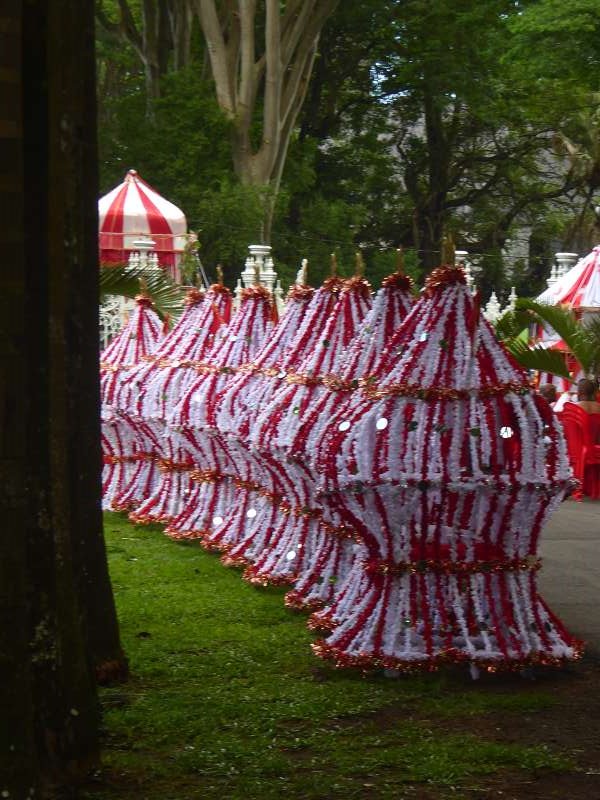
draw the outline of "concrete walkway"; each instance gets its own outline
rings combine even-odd
[[[551,608],[563,621],[570,632],[586,641],[588,652],[600,657],[600,501],[590,501],[576,502],[568,499],[558,509],[542,533],[541,548],[543,563],[539,578],[540,592]]]

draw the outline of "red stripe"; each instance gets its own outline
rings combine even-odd
[[[172,252],[174,245],[172,231],[168,222],[153,202],[145,193],[137,183],[135,187],[145,209],[149,228],[151,234],[172,234],[169,236],[158,240],[154,249],[158,251],[167,250]]]
[[[581,291],[590,281],[595,269],[595,258],[583,271],[578,280],[569,289],[565,294],[558,298],[558,302],[563,303],[570,303],[574,306],[577,307],[581,305]]]
[[[101,249],[113,249],[120,250],[122,247],[122,239],[124,215],[123,210],[128,188],[128,184],[124,184],[111,204],[104,219],[100,233],[100,245]]]

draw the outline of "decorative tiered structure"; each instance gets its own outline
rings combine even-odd
[[[259,475],[259,484],[249,483],[245,487],[249,492],[247,498],[249,503],[244,526],[219,526],[206,540],[206,545],[227,552],[226,564],[248,565],[254,563],[271,541],[276,539],[286,523],[285,516],[298,505],[289,499],[295,497],[295,485],[288,475],[287,465],[283,464],[267,449],[256,450],[249,444],[251,457],[258,460],[253,475]],[[264,374],[248,386],[246,406],[253,411],[248,417],[248,431],[245,439],[250,443],[250,434],[258,415],[290,373],[294,373],[298,366],[313,350],[320,339],[327,320],[338,302],[342,281],[333,275],[314,293],[302,317],[302,322],[277,364],[278,373]],[[225,430],[230,428],[232,422],[223,419],[227,414],[227,404],[225,395],[220,414]],[[238,481],[238,491],[244,488]]]
[[[401,670],[433,669],[443,663],[462,662],[487,669],[520,668],[535,664],[556,664],[579,655],[580,647],[537,594],[538,544],[541,526],[570,490],[570,473],[562,431],[546,403],[532,393],[523,370],[508,356],[481,315],[467,287],[463,270],[447,267],[433,272],[427,283],[427,294],[408,316],[391,343],[376,377],[334,418],[319,451],[318,466],[323,471],[324,489],[333,493],[347,524],[353,527],[362,542],[362,557],[357,560],[336,605],[320,616],[333,630],[329,637],[314,644],[315,653],[342,666],[383,667]]]
[[[162,334],[162,323],[153,309],[151,300],[141,294],[135,301],[135,306],[127,325],[101,354],[101,397],[103,468],[103,509],[111,509],[117,504],[120,496],[127,488],[136,472],[152,460],[154,456],[151,444],[126,416],[119,411],[120,392],[127,375],[146,359],[151,359]]]
[[[293,349],[293,344],[314,293],[305,283],[305,270],[301,270],[296,283],[289,290],[284,314],[272,336],[251,364],[246,366],[224,391],[215,403],[215,421],[227,450],[236,488],[235,502],[204,542],[211,548],[227,551],[243,540],[249,528],[253,526],[255,515],[248,512],[264,510],[268,518],[258,522],[272,529],[278,509],[264,496],[267,489],[271,495],[276,494],[281,488],[271,467],[258,453],[249,449],[247,438],[251,423],[263,404],[270,399],[275,389],[285,377],[287,364]],[[240,563],[234,556],[226,560],[227,565]]]
[[[299,286],[293,287],[289,304],[302,319],[294,334],[290,320],[284,314],[282,336],[295,334],[281,349],[281,355],[267,346],[260,355],[260,364],[258,370],[254,369],[259,360],[249,367],[249,374],[255,377],[241,384],[231,384],[231,391],[225,392],[216,409],[216,419],[227,436],[236,424],[231,414],[243,402],[248,411],[243,429],[243,448],[248,446],[250,433],[258,415],[286,379],[313,350],[322,335],[323,328],[336,305],[343,282],[335,276],[328,278],[321,288],[314,293],[304,286],[304,275]],[[215,529],[205,540],[205,546],[227,552],[226,564],[250,565],[279,534],[286,523],[286,517],[298,504],[294,502],[296,488],[286,466],[273,456],[269,448],[258,450],[251,448],[245,466],[247,470],[244,480],[237,479],[237,508],[243,503],[245,517],[240,520],[235,508],[225,509],[225,514],[215,520]],[[262,368],[274,358],[273,367]],[[308,298],[308,308],[303,307]]]
[[[365,318],[357,334],[338,358],[336,374],[327,375],[323,380],[325,390],[311,406],[295,438],[293,450],[299,449],[314,469],[314,458],[320,441],[340,407],[346,405],[350,398],[377,368],[387,345],[412,307],[413,299],[411,292],[412,281],[400,271],[387,277],[375,297],[372,308]],[[315,536],[309,539],[317,544],[316,552],[307,554],[308,569],[300,571],[294,589],[286,595],[286,605],[300,609],[311,610],[332,602],[339,589],[343,584],[354,558],[356,533],[352,528],[344,524],[337,508],[327,497],[320,497],[321,514],[313,520],[316,530]]]
[[[205,293],[193,288],[187,293],[184,312],[173,329],[156,350],[152,361],[141,365],[125,378],[120,396],[121,408],[136,425],[151,434],[156,456],[152,478],[140,475],[137,481],[131,481],[120,502],[135,509],[129,516],[133,521],[146,523],[155,522],[170,522],[181,510],[183,501],[190,493],[189,474],[194,465],[169,434],[165,421],[187,387],[197,377],[196,368],[213,345],[220,327],[229,321],[231,310],[231,292],[220,284],[215,284]]]
[[[283,494],[290,510],[282,516],[279,530],[271,538],[252,566],[244,574],[245,579],[260,585],[292,582],[312,565],[311,559],[318,547],[317,532],[314,519],[320,515],[320,509],[314,507],[314,477],[301,452],[298,434],[307,432],[312,420],[312,410],[326,391],[324,384],[326,377],[339,369],[339,359],[355,335],[362,320],[371,307],[371,287],[364,278],[358,276],[344,282],[337,303],[330,314],[315,346],[294,372],[286,374],[286,383],[260,413],[251,431],[250,440],[260,452],[269,451],[287,487]]]
[[[228,326],[222,330],[203,363],[195,366],[199,376],[185,391],[168,420],[178,444],[195,464],[195,470],[190,474],[195,484],[184,509],[169,526],[167,533],[175,538],[201,538],[209,534],[215,524],[214,519],[219,518],[223,508],[229,508],[234,489],[231,477],[233,471],[214,421],[215,403],[220,393],[243,366],[251,363],[273,330],[274,307],[271,294],[263,287],[257,285],[243,290],[242,305]]]

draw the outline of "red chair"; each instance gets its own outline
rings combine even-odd
[[[583,494],[593,499],[600,499],[600,433],[600,414],[590,414],[575,403],[566,403],[561,414],[557,415],[561,421],[565,434],[569,458],[575,477],[580,481]]]

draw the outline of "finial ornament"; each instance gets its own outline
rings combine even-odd
[[[405,260],[404,255],[404,250],[402,246],[401,246],[396,249],[396,271],[404,271]]]
[[[365,269],[365,264],[361,252],[357,251],[355,255],[355,277],[363,277]]]
[[[307,281],[308,260],[306,259],[302,259],[301,266],[297,273],[296,279],[295,281],[296,285],[306,285]]]
[[[447,234],[443,239],[442,248],[442,263],[445,265],[454,266],[455,262],[455,247],[453,239],[451,234]]]
[[[337,274],[337,260],[336,255],[335,253],[331,253],[331,262],[330,273],[331,277],[335,277]]]
[[[223,269],[221,265],[222,264],[218,264],[216,268],[217,277],[217,281],[220,286],[224,285],[224,280]]]

